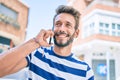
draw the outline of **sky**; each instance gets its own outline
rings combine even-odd
[[[53,17],[55,13],[55,9],[60,5],[65,5],[67,4],[67,0],[22,0],[23,3],[29,7],[28,21],[27,30],[26,40],[28,40],[34,37],[38,34],[41,29],[50,29],[52,28],[53,18]]]

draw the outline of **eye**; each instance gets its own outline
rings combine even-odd
[[[61,25],[61,23],[60,22],[56,22],[55,25],[56,27],[60,27]]]
[[[69,22],[68,24],[67,22],[66,27],[71,28],[72,28],[72,26]]]

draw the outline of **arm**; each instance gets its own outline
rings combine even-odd
[[[41,30],[39,34],[37,35],[35,39],[30,39],[30,40],[26,42],[21,45],[11,49],[5,52],[0,55],[0,66],[1,64],[0,69],[0,77],[4,76],[8,74],[13,73],[17,71],[18,71],[23,68],[27,65],[27,61],[26,61],[25,57],[35,50],[37,48],[41,46],[50,46],[46,41],[46,40],[51,34],[49,33],[53,33],[49,30],[50,31]]]
[[[28,55],[37,48],[39,47],[38,43],[37,45],[36,42],[32,39],[27,42],[21,45],[11,49],[5,52],[0,55],[0,66],[1,64],[0,69],[0,77],[8,74],[11,73],[15,72],[19,70],[27,65],[27,61],[26,61],[25,57]]]

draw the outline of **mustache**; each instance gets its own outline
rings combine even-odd
[[[58,36],[62,34],[66,35],[66,37],[69,37],[70,35],[64,32],[58,32],[54,33],[54,36]]]

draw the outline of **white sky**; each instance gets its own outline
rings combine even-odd
[[[29,8],[29,16],[28,20],[27,33],[26,40],[30,39],[31,38],[32,38],[37,35],[41,28],[42,29],[48,29],[52,28],[52,23],[53,17],[55,13],[55,9],[60,5],[64,5],[64,4],[66,5],[67,4],[67,0],[22,0],[22,2],[24,2]]]

